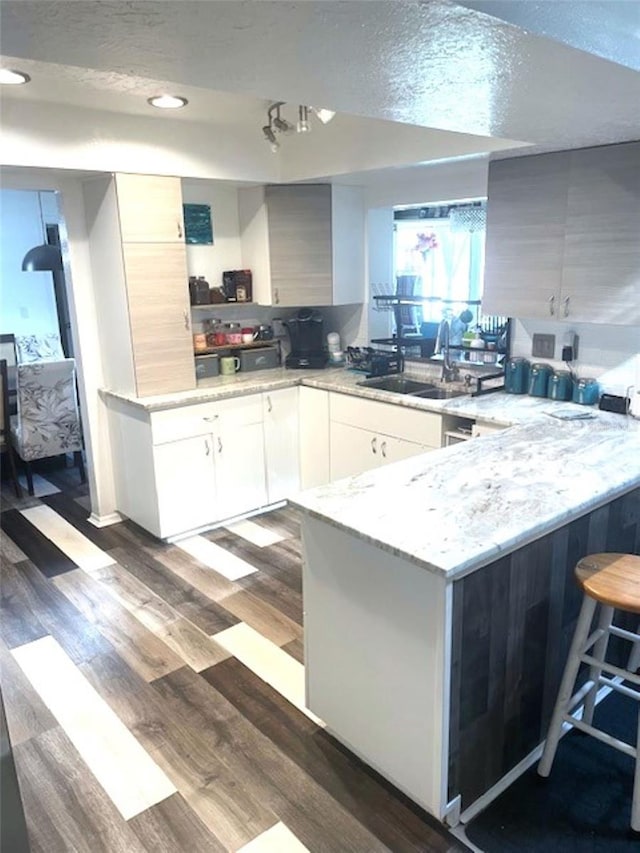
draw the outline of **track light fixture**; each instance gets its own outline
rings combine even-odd
[[[324,124],[328,123],[334,116],[336,112],[322,108],[318,108],[302,105],[298,105],[298,120],[295,125],[282,116],[281,109],[285,106],[285,102],[275,102],[267,109],[267,123],[262,129],[264,138],[270,145],[274,153],[280,148],[276,134],[308,133],[311,129],[310,117],[312,113]]]

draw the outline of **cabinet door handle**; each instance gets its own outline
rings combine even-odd
[[[378,453],[377,452],[377,437],[375,437],[371,439],[371,449],[374,454]]]
[[[208,439],[205,439],[205,451],[207,456],[211,455],[210,454],[210,447]]]
[[[182,238],[183,236],[183,231],[181,222],[180,218],[177,218],[176,222],[177,226],[177,234],[178,238]]]
[[[383,441],[381,445],[381,453],[384,459],[385,458],[386,460],[386,441]]]
[[[223,449],[221,438],[218,435],[217,439],[218,447],[218,453],[221,453]]]
[[[568,317],[569,315],[569,306],[570,298],[568,295],[563,301],[563,306],[564,308],[563,313],[564,317]]]
[[[274,292],[274,301],[276,305],[279,304],[279,290],[277,287]]]
[[[218,415],[215,415],[213,416],[202,417],[205,422],[212,422],[218,419]]]
[[[183,312],[184,326],[185,330],[189,331],[189,314],[186,308]]]
[[[549,312],[552,317],[555,313],[555,296],[551,296],[548,301],[549,307]]]
[[[267,408],[269,413],[271,413],[273,408],[270,396],[267,396]]]

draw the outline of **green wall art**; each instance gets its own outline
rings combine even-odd
[[[185,242],[188,244],[212,245],[214,243],[211,217],[211,209],[209,205],[203,204],[184,204],[183,208],[185,228]]]

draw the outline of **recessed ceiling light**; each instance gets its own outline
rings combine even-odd
[[[163,109],[178,109],[188,105],[188,100],[184,97],[168,95],[161,95],[159,96],[155,96],[148,99],[149,104],[155,107]]]
[[[31,78],[28,74],[15,70],[3,68],[4,69],[0,69],[0,84],[13,85],[20,85],[29,82]]]

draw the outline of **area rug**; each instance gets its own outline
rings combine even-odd
[[[535,765],[479,815],[466,826],[466,834],[470,841],[485,853],[640,853],[640,835],[630,832],[630,819],[634,766],[633,759],[591,737],[574,730],[561,739],[549,779],[538,777]],[[598,705],[594,717],[594,724],[628,743],[635,744],[637,727],[638,704],[631,699],[613,692]]]

